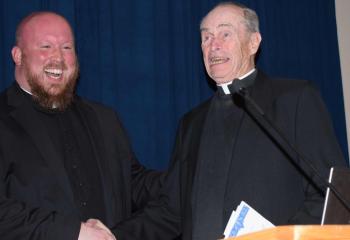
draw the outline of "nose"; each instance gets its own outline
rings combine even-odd
[[[222,44],[220,40],[221,39],[215,38],[213,38],[211,42],[211,47],[210,45],[211,51],[216,51],[221,49]]]
[[[61,49],[57,47],[56,47],[54,48],[53,49],[53,50],[51,58],[54,60],[59,61],[59,62],[63,60],[63,53]]]

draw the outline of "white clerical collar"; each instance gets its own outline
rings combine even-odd
[[[30,95],[33,95],[31,92],[25,89],[21,86],[19,84],[19,86],[22,90]]]
[[[231,81],[226,83],[218,84],[216,85],[222,87],[223,90],[225,94],[230,94],[230,89],[229,91],[228,85],[232,84],[233,80]],[[240,80],[245,78],[251,74],[257,69],[255,68],[254,68],[248,72],[247,73],[243,75],[238,78]]]
[[[28,93],[28,94],[33,96],[33,94],[29,91],[25,89],[21,86],[19,84],[19,86],[24,92]],[[56,109],[57,107],[58,106],[54,103],[52,106],[52,109]]]

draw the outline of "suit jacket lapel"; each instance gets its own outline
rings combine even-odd
[[[68,177],[64,168],[63,161],[60,157],[60,154],[56,151],[50,138],[47,134],[43,129],[39,119],[35,113],[33,108],[29,106],[29,104],[19,91],[18,87],[14,85],[8,91],[8,102],[10,106],[14,107],[10,114],[14,120],[19,123],[32,139],[43,158],[47,161],[48,165],[51,169],[57,179],[70,202],[74,205],[74,198],[70,183]]]
[[[252,88],[251,94],[253,99],[262,109],[266,114],[270,109],[273,99],[273,95],[271,87],[269,86],[267,76],[262,72],[260,71],[259,70],[253,87]]]
[[[105,154],[109,151],[104,147],[106,146],[104,137],[102,134],[101,125],[95,112],[87,105],[83,103],[80,99],[76,99],[77,109],[82,120],[92,146],[95,158],[99,167],[100,177],[103,188],[105,205],[106,207],[106,215],[107,223],[112,223],[116,221],[115,210],[114,193],[111,189],[115,189],[112,185],[112,177],[110,173],[110,167],[108,163],[108,158]],[[123,174],[120,172],[115,172],[116,176],[120,176]],[[108,206],[112,206],[112,209],[108,209]]]
[[[185,216],[182,224],[183,230],[183,239],[192,239],[192,197],[193,183],[195,175],[195,172],[198,160],[198,155],[204,123],[211,103],[211,99],[202,105],[197,110],[197,112],[187,118],[184,119],[183,127],[182,132],[186,134],[183,145],[186,153],[185,160],[181,165],[181,171],[180,169],[181,179],[181,187],[182,197],[181,202],[184,203],[184,207],[182,209],[182,215]]]
[[[192,128],[190,131],[192,132],[188,135],[192,137],[188,140],[191,142],[184,144],[188,147],[187,152],[188,150],[188,154],[187,161],[188,159],[189,176],[192,176],[191,180],[193,181],[193,178],[195,174],[196,166],[197,166],[199,149],[203,131],[203,129],[207,116],[208,111],[211,103],[212,103],[212,99],[211,99],[203,104],[200,108],[198,112],[198,114],[195,114],[191,124]]]

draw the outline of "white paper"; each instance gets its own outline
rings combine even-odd
[[[274,225],[262,216],[259,213],[246,203],[243,200],[234,212],[233,210],[227,225],[224,232],[225,238],[232,237],[240,236],[241,235],[258,231],[269,228],[274,227]]]

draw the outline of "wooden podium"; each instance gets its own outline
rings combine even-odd
[[[293,225],[289,226],[280,226],[268,229],[265,230],[236,237],[226,238],[229,240],[350,240],[350,225],[322,225],[324,226],[316,225]]]

